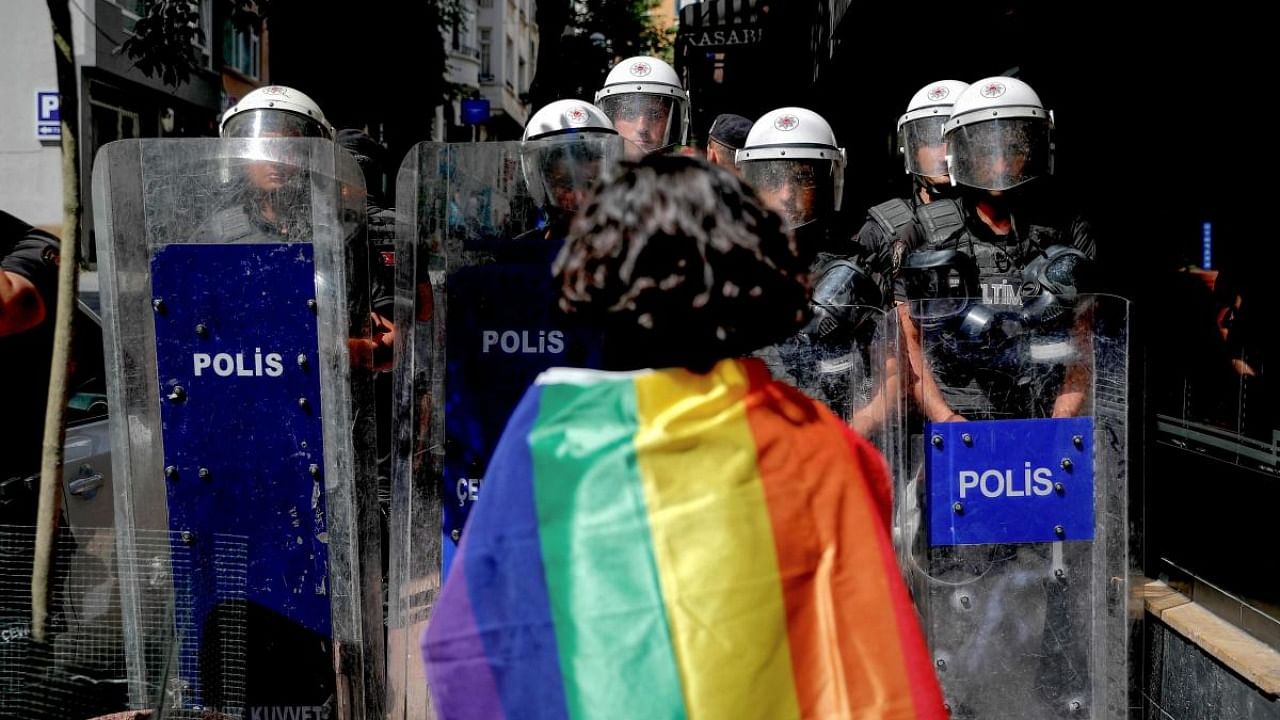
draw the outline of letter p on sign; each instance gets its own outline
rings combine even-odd
[[[41,92],[38,97],[39,113],[39,118],[41,121],[52,122],[60,121],[59,112],[60,103],[58,94],[55,92]]]

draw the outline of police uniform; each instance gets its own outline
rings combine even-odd
[[[1038,269],[1049,260],[1070,255],[1076,260],[1092,261],[1096,254],[1096,241],[1090,224],[1080,216],[1064,213],[1046,201],[1048,188],[1024,189],[1016,199],[1008,235],[997,235],[978,218],[971,199],[941,199],[913,208],[904,200],[889,201],[873,208],[856,241],[870,271],[884,289],[891,288],[895,302],[921,302],[946,289],[924,287],[910,280],[915,265],[930,252],[955,251],[970,268],[972,287],[950,290],[951,295],[968,295],[975,301],[968,310],[971,327],[962,327],[965,308],[958,307],[950,322],[926,319],[924,337],[935,342],[924,351],[934,358],[941,390],[953,410],[971,419],[1024,415],[1029,406],[1033,415],[1044,416],[1051,410],[1062,368],[1046,366],[1034,375],[1025,374],[1016,339],[1007,335],[1047,330],[1032,311],[1046,287]],[[1085,264],[1076,264],[1068,281],[1077,290],[1088,282]],[[972,320],[979,318],[986,324],[974,330]],[[956,355],[972,351],[965,359]]]
[[[819,219],[796,228],[793,232],[800,247],[817,252],[811,267],[812,295],[810,305],[813,317],[800,332],[778,344],[757,352],[775,378],[784,380],[825,404],[839,416],[849,421],[854,408],[869,401],[874,380],[870,366],[870,339],[875,330],[874,309],[883,306],[881,290],[863,268],[856,245],[835,240],[846,236],[835,221]]]

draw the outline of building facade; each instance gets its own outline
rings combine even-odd
[[[528,91],[536,65],[538,49],[538,32],[534,15],[535,9],[534,0],[477,0],[476,38],[479,60],[478,78],[481,96],[489,101],[490,116],[481,135],[482,139],[519,139],[529,115]]]
[[[216,0],[196,0],[204,43],[196,48],[201,65],[178,88],[167,86],[158,78],[147,78],[119,49],[145,10],[146,0],[96,0],[71,5],[72,31],[78,78],[81,196],[83,208],[81,255],[90,266],[97,262],[92,219],[91,179],[94,156],[103,145],[116,140],[143,137],[183,137],[216,135],[219,111],[267,79],[265,30],[234,31],[225,19],[227,6]],[[37,225],[60,233],[62,221],[61,155],[56,126],[58,90],[48,9],[42,0],[13,0],[6,7],[6,43],[0,43],[0,54],[7,70],[0,82],[6,101],[0,105],[0,201],[7,210]]]

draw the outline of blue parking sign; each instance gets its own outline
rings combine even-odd
[[[61,140],[60,113],[60,92],[56,91],[36,91],[36,135],[39,140]]]

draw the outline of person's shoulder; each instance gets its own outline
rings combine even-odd
[[[0,211],[0,255],[6,255],[21,248],[34,246],[58,248],[60,244],[58,238],[49,232],[40,229],[4,211]]]
[[[245,238],[253,232],[253,225],[246,209],[241,204],[234,204],[220,208],[211,214],[195,231],[194,242],[207,243],[216,243],[229,242]]]
[[[53,292],[51,284],[55,283],[56,269],[60,262],[60,242],[56,236],[6,213],[0,212],[0,264],[4,271],[20,275],[35,284],[39,292],[47,297]]]
[[[897,197],[882,201],[872,206],[867,209],[861,233],[865,231],[874,236],[891,237],[914,225],[916,221],[915,210],[911,202],[903,198]]]

